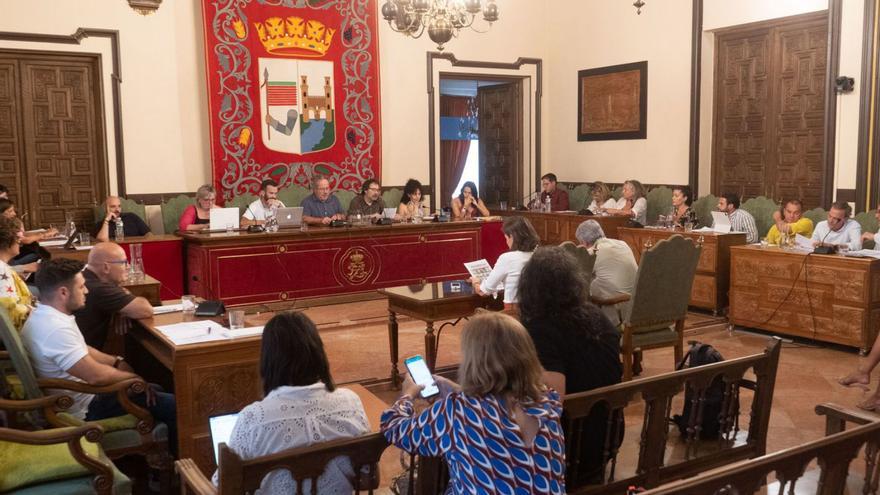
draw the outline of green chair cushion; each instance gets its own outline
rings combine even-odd
[[[143,445],[143,439],[136,429],[137,418],[131,415],[120,416],[93,421],[104,428],[105,433],[101,441],[101,445],[106,451],[111,452],[121,449],[135,448]],[[157,442],[167,441],[168,437],[167,425],[159,422],[152,431],[152,439]],[[66,424],[78,426],[86,422],[67,413],[59,413],[58,417]]]
[[[16,495],[90,495],[94,493],[91,483],[93,479],[92,475],[76,478],[66,479],[38,485],[26,487],[15,491]],[[132,489],[132,482],[126,475],[117,469],[114,464],[113,469],[114,482],[113,485],[113,493],[117,495],[127,495],[131,493]]]
[[[190,205],[194,204],[194,199],[184,194],[181,194],[174,198],[171,198],[161,204],[161,209],[164,228],[166,233],[175,233],[178,229],[180,217],[185,209]]]
[[[569,209],[577,211],[586,208],[592,200],[591,188],[591,184],[580,184],[568,190],[569,200]]]
[[[763,196],[759,196],[745,201],[742,205],[742,209],[748,212],[754,217],[758,234],[761,238],[765,237],[774,223],[773,216],[775,212],[779,211],[780,207],[777,203]]]
[[[4,441],[0,441],[0,492],[5,492],[33,484],[90,475],[89,471],[75,460],[71,454],[66,443],[49,445],[30,445]],[[94,457],[103,457],[99,445],[82,439],[81,443],[85,452]]]
[[[394,188],[390,188],[382,194],[383,201],[386,207],[394,207],[396,208],[399,204],[402,197],[403,193],[402,189]]]
[[[355,196],[354,192],[346,190],[338,190],[334,192],[342,207],[343,212],[347,212],[351,201]]]
[[[717,209],[718,198],[711,194],[702,197],[693,202],[691,208],[697,215],[698,226],[711,226],[713,223],[711,212]]]
[[[297,185],[290,185],[280,189],[278,193],[278,197],[287,207],[296,207],[300,206],[304,198],[311,194],[311,191],[307,188]]]
[[[125,198],[120,198],[121,207],[123,212],[128,212],[133,213],[140,217],[147,224],[146,212],[146,208],[144,204],[137,203],[136,201]],[[95,222],[102,220],[106,215],[103,202],[102,204],[95,207],[93,213],[95,217]]]
[[[137,422],[137,418],[132,415],[129,414],[121,416],[92,421],[101,425],[105,432],[105,440],[108,433],[129,429],[135,429]],[[76,426],[80,426],[86,422],[68,413],[61,412],[56,415],[66,424]]]
[[[807,217],[813,221],[814,227],[818,225],[818,223],[827,220],[827,211],[822,208],[818,207],[811,210],[804,212],[803,216]]]
[[[649,347],[666,344],[671,344],[678,340],[677,334],[673,328],[669,327],[664,327],[660,329],[650,330],[641,330],[634,332],[632,337],[633,341],[633,347]]]
[[[670,213],[672,209],[672,189],[664,186],[660,186],[653,189],[647,193],[646,198],[647,206],[646,219],[649,224],[653,224],[657,222],[660,215],[666,215]]]

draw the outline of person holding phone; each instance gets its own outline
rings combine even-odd
[[[560,422],[562,406],[559,394],[543,386],[541,366],[529,335],[520,323],[510,316],[500,313],[480,312],[465,325],[461,338],[461,362],[458,372],[460,386],[441,377],[433,377],[441,389],[448,388],[429,407],[416,415],[413,402],[424,388],[408,376],[404,382],[401,397],[381,415],[381,430],[388,441],[405,451],[426,456],[443,456],[450,468],[450,493],[473,493],[478,486],[484,493],[565,493],[564,453],[565,443]]]

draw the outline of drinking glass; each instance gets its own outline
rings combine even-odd
[[[233,330],[240,329],[245,327],[245,310],[231,310],[228,312],[230,329]]]
[[[81,232],[79,235],[80,246],[82,247],[86,247],[91,245],[91,240],[90,233],[86,232]]]
[[[182,309],[183,313],[194,313],[196,308],[196,297],[193,295],[182,295],[181,300]]]
[[[502,211],[506,211],[507,209],[508,204],[507,201],[500,201],[500,208]]]
[[[693,226],[694,226],[692,221],[686,221],[684,225],[684,229],[686,232],[690,232],[693,230]]]

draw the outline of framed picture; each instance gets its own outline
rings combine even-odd
[[[627,139],[646,139],[647,93],[647,61],[583,70],[578,72],[578,141],[614,140]]]

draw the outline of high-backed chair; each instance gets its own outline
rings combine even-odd
[[[564,241],[559,245],[563,250],[572,255],[576,259],[584,277],[585,277],[588,282],[592,279],[593,270],[596,260],[596,253],[591,254],[585,247],[578,245],[571,241]]]
[[[827,220],[827,211],[820,207],[818,207],[804,212],[803,216],[807,217],[813,221],[814,227],[818,225],[818,223]]]
[[[779,211],[780,207],[776,202],[763,196],[759,196],[743,202],[742,209],[748,212],[754,217],[759,238],[764,238],[774,224],[773,215],[775,212]]]
[[[0,427],[0,493],[33,494],[88,494],[92,493],[124,495],[131,493],[131,481],[114,466],[97,443],[103,437],[103,427],[94,423],[87,423],[81,426],[57,428],[35,431],[26,431]],[[73,404],[69,397],[61,395],[52,395],[33,400],[0,400],[0,409],[10,412],[20,412],[37,409],[63,409]]]
[[[239,216],[243,215],[246,212],[249,205],[259,197],[249,193],[245,193],[247,194],[238,195],[224,204],[224,207],[229,208],[235,207],[239,209]]]
[[[296,207],[300,206],[303,200],[312,193],[308,188],[306,188],[295,184],[291,184],[280,189],[278,193],[278,199],[282,201],[287,207]]]
[[[560,186],[567,190],[569,197],[569,209],[577,211],[581,210],[589,206],[592,198],[591,184],[580,184],[574,187],[571,187],[567,185],[560,184]]]
[[[354,192],[346,190],[338,190],[333,192],[339,201],[343,211],[343,213],[347,213],[351,200],[357,195]]]
[[[648,224],[655,224],[660,215],[668,215],[672,208],[672,190],[664,186],[660,186],[654,188],[646,194],[647,209],[646,216]]]
[[[272,471],[279,469],[288,469],[300,494],[317,494],[317,481],[332,460],[341,456],[349,457],[356,478],[352,482],[357,494],[365,490],[371,495],[379,483],[378,461],[389,444],[381,433],[372,433],[359,437],[332,441],[288,450],[244,461],[224,443],[219,444],[219,485],[215,487],[190,458],[176,461],[176,469],[180,475],[182,492],[204,495],[252,493],[259,488],[263,478]]]
[[[700,226],[711,226],[713,222],[711,212],[717,209],[718,198],[711,194],[699,198],[692,202],[691,208],[697,215],[697,221]]]
[[[382,198],[385,206],[390,208],[392,207],[397,208],[399,204],[403,194],[403,190],[395,187],[387,190],[382,193]]]
[[[62,379],[38,379],[35,375],[27,353],[17,332],[12,325],[5,311],[0,310],[0,339],[5,347],[13,366],[25,399],[37,400],[45,397],[43,389],[64,390],[94,394],[116,393],[120,403],[128,414],[96,421],[103,429],[105,433],[100,443],[111,459],[130,454],[140,454],[145,455],[150,466],[160,470],[171,470],[171,459],[168,449],[168,429],[164,423],[156,423],[149,411],[133,403],[129,398],[128,393],[142,393],[146,387],[144,380],[133,378],[102,386],[93,386],[86,383]],[[44,421],[54,427],[83,426],[86,422],[66,413],[55,414],[52,410],[44,410],[43,417],[31,421],[37,425]]]
[[[624,315],[621,347],[624,367],[624,382],[633,378],[632,357],[635,350],[643,350],[674,346],[674,364],[679,362],[683,355],[683,330],[695,272],[701,249],[691,240],[678,235],[674,235],[667,239],[662,240],[642,254],[628,311]]]
[[[128,212],[136,214],[138,216],[146,223],[147,217],[144,205],[133,200],[125,198],[120,198],[121,208],[123,212]],[[104,218],[106,214],[104,204],[103,202],[94,208],[95,222],[96,223]],[[87,226],[91,229],[95,224]]]
[[[874,233],[878,231],[878,223],[873,209],[869,211],[860,213],[854,216],[854,219],[860,224],[863,233]],[[868,241],[863,241],[863,248],[868,249],[877,249],[873,240]]]
[[[162,218],[164,227],[166,233],[173,233],[177,231],[181,215],[188,206],[195,203],[195,198],[184,194],[180,194],[163,202],[161,205]]]

